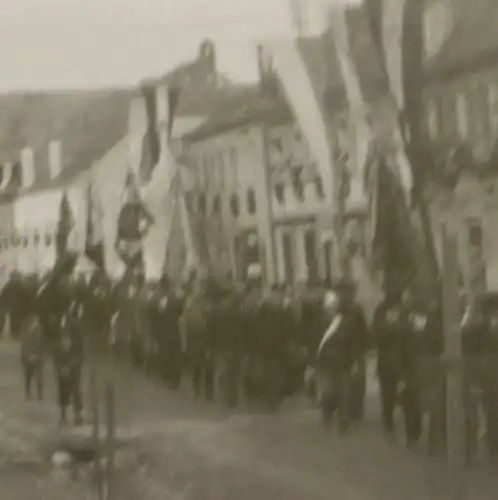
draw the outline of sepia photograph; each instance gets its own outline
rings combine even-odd
[[[58,0],[1,0],[0,23],[0,500],[496,500],[498,496],[498,0]]]

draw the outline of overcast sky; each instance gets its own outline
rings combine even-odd
[[[216,44],[219,68],[231,78],[242,81],[254,79],[256,74],[254,40],[288,34],[291,30],[290,0],[0,0],[0,91],[10,90],[104,86],[116,84],[133,84],[145,77],[164,73],[178,63],[195,56],[200,42],[205,36],[213,39]],[[309,16],[311,30],[316,30],[319,7],[315,6]],[[300,0],[307,4],[320,3],[328,0]],[[339,2],[347,0],[329,0]]]

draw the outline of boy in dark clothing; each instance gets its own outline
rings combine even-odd
[[[31,399],[31,390],[33,379],[35,380],[37,391],[37,397],[40,402],[43,397],[43,336],[41,326],[37,316],[30,316],[26,321],[21,333],[21,361],[23,370],[25,395],[26,399]]]

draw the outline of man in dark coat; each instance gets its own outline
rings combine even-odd
[[[65,424],[67,420],[67,410],[69,406],[72,406],[74,413],[74,422],[77,426],[82,424],[82,401],[81,376],[84,353],[84,346],[83,333],[81,327],[82,310],[80,305],[74,300],[68,308],[62,318],[60,326],[60,337],[55,350],[55,363],[57,372],[58,390],[58,399],[60,411],[60,420],[61,424]]]
[[[388,295],[375,311],[372,328],[377,352],[377,372],[379,381],[382,410],[382,418],[385,431],[389,434],[394,433],[395,429],[394,415],[398,400],[399,387],[402,379],[402,357],[405,328],[403,321],[403,313],[401,301]]]

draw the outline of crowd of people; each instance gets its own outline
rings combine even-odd
[[[405,442],[411,446],[419,443],[423,429],[424,415],[428,415],[428,432],[431,449],[445,446],[445,421],[442,316],[439,301],[419,303],[407,293],[400,296],[387,295],[377,308],[372,323],[368,325],[362,308],[355,299],[355,285],[346,279],[334,284],[312,285],[299,290],[285,286],[262,287],[256,283],[227,283],[211,278],[195,279],[180,287],[173,287],[165,275],[159,282],[147,282],[142,275],[130,275],[115,284],[98,270],[89,280],[68,274],[42,284],[36,277],[13,274],[0,296],[0,306],[9,317],[12,336],[20,339],[26,397],[30,398],[33,383],[39,399],[43,397],[43,362],[48,358],[53,361],[56,374],[61,423],[67,422],[69,408],[73,409],[75,425],[82,422],[81,374],[85,357],[111,355],[129,360],[131,369],[141,368],[147,375],[159,378],[171,389],[178,389],[186,379],[194,397],[215,400],[230,407],[249,405],[268,411],[275,411],[285,399],[303,392],[314,398],[321,409],[324,425],[335,423],[341,432],[363,418],[365,402],[366,360],[370,352],[376,353],[383,426],[387,436],[396,436],[396,409],[402,409]],[[498,316],[491,315],[493,300],[489,299],[480,306],[469,308],[463,322],[467,424],[470,436],[475,430],[475,407],[482,406],[485,416],[489,452],[496,455],[498,449],[498,383],[495,363],[498,346]],[[473,439],[467,439],[470,454]]]

